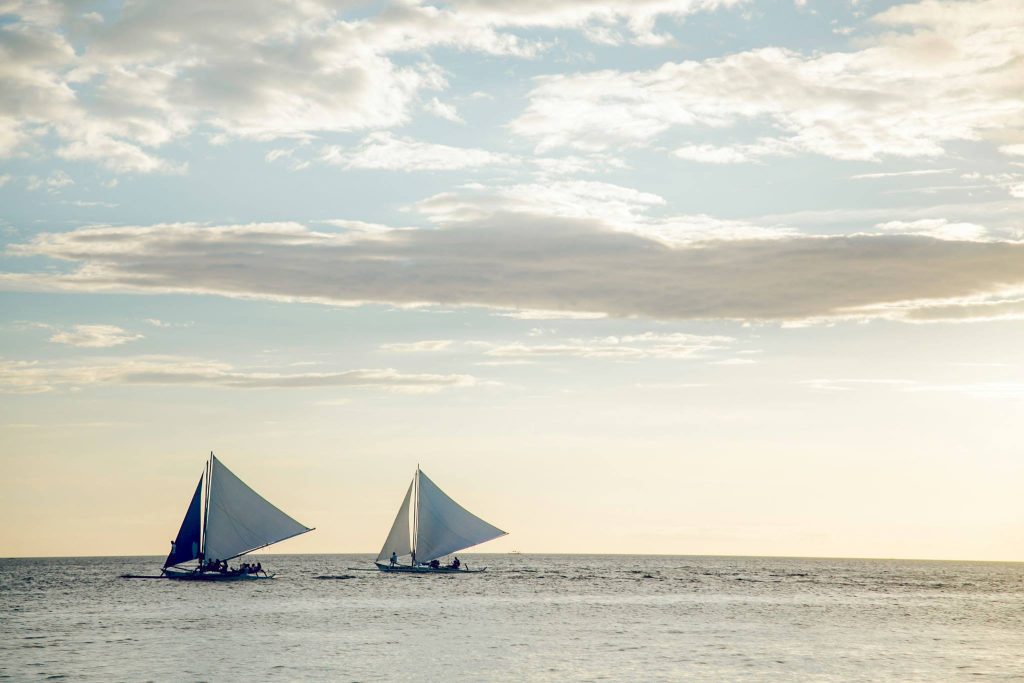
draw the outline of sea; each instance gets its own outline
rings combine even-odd
[[[461,575],[395,575],[372,571],[370,555],[262,555],[255,558],[277,575],[273,580],[207,583],[118,578],[123,574],[158,574],[162,557],[0,559],[0,678],[8,680],[265,682],[270,681],[662,681],[1024,681],[1024,563],[679,556],[468,554],[459,556],[471,568],[487,567],[487,572]]]

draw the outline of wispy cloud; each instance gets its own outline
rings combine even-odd
[[[909,177],[951,173],[956,170],[952,168],[945,168],[941,169],[923,169],[903,171],[866,173],[851,176],[851,179],[877,179],[897,177]]]
[[[987,236],[987,230],[983,226],[971,223],[962,222],[956,223],[941,219],[921,219],[913,221],[889,221],[877,224],[875,227],[885,232],[913,235],[923,235],[946,240],[981,240]]]
[[[395,136],[385,131],[368,135],[361,144],[351,149],[332,146],[325,148],[320,157],[322,161],[350,169],[370,169],[402,171],[430,170],[447,171],[493,165],[515,163],[515,159],[507,155],[482,150],[429,143]]]
[[[69,330],[62,330],[57,332],[50,337],[51,342],[86,348],[106,348],[120,345],[143,338],[143,335],[129,332],[117,326],[100,324],[90,325],[86,324],[75,325]]]
[[[381,346],[381,350],[390,352],[401,353],[416,353],[441,351],[449,349],[453,345],[453,340],[424,340],[415,342],[385,344]]]
[[[915,393],[949,393],[960,394],[983,399],[1024,399],[1024,382],[1007,381],[997,382],[938,383],[904,379],[813,379],[797,382],[811,390],[833,392],[845,392],[859,389],[876,388]]]
[[[469,343],[482,350],[485,355],[503,358],[518,358],[571,357],[614,360],[673,359],[691,358],[729,347],[735,341],[729,336],[707,336],[679,333],[649,333],[581,339],[572,338],[544,343],[502,343],[475,341]]]
[[[453,105],[441,102],[438,98],[434,97],[428,103],[424,105],[424,110],[438,117],[454,123],[465,123],[458,113],[456,109]]]
[[[391,369],[359,369],[340,372],[296,373],[253,371],[238,368],[226,363],[187,358],[167,357],[141,357],[77,364],[62,364],[20,361],[0,361],[0,390],[17,393],[34,393],[50,391],[60,387],[81,387],[111,385],[183,385],[217,387],[233,389],[293,389],[327,387],[375,389],[408,393],[427,393],[449,388],[470,387],[481,383],[471,375],[447,374],[410,374]]]

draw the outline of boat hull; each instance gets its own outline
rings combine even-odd
[[[187,581],[238,581],[261,580],[269,579],[273,578],[274,574],[257,574],[206,572],[191,571],[168,568],[163,571],[163,577],[169,579]]]
[[[457,574],[478,573],[486,571],[486,567],[475,569],[443,567],[433,568],[425,566],[391,565],[380,563],[375,563],[379,571],[386,573],[427,574]]]

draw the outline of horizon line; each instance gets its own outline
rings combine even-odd
[[[925,558],[870,556],[811,556],[789,555],[699,554],[654,553],[626,553],[604,552],[597,553],[579,552],[566,553],[538,552],[506,552],[470,552],[465,555],[489,555],[493,556],[506,555],[568,557],[590,556],[607,557],[658,557],[705,558],[768,559],[813,560],[857,560],[880,561],[925,562],[952,562],[1024,564],[1024,560],[941,558]],[[165,555],[132,554],[128,555],[49,555],[27,556],[0,556],[0,561],[7,560],[81,559],[154,558],[160,559]],[[260,553],[265,555],[324,556],[375,555],[373,550],[368,552],[312,552],[294,553],[272,552]]]

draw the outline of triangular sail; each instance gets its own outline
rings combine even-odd
[[[195,491],[170,552],[163,567],[178,565],[198,558],[200,547],[201,510],[201,496],[203,480],[202,475]]]
[[[263,498],[229,470],[211,454],[211,463],[204,554],[208,560],[228,560],[256,549],[263,547],[312,530],[290,517]]]
[[[385,542],[376,561],[381,562],[389,561],[393,551],[400,558],[410,556],[412,551],[412,545],[410,537],[410,502],[412,497],[413,487],[411,483]]]
[[[420,470],[417,490],[418,506],[418,525],[415,550],[417,562],[424,563],[507,534],[503,531],[467,511],[447,495]]]

